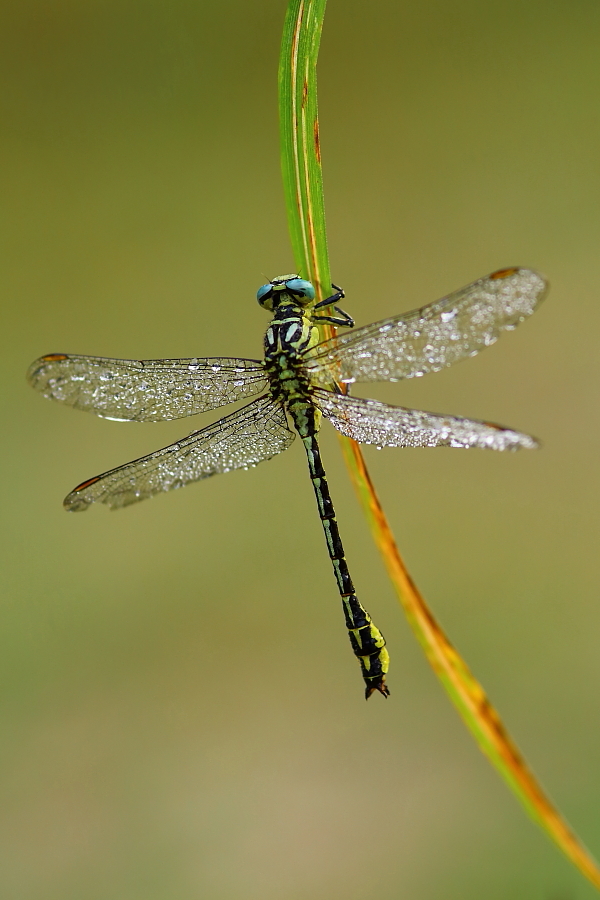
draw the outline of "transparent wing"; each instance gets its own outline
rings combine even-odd
[[[257,360],[217,358],[158,360],[123,360],[62,354],[50,354],[37,360],[30,366],[27,376],[29,383],[44,396],[102,417],[124,421],[152,422],[175,419],[214,409],[234,401],[252,396],[265,390],[267,385],[264,369]]]
[[[529,269],[513,268],[498,271],[477,281],[446,297],[420,309],[366,326],[319,344],[306,358],[305,364],[315,385],[330,386],[332,379],[345,382],[395,381],[437,371],[477,352],[496,341],[501,331],[513,329],[534,311],[546,292],[547,283],[539,274]]]
[[[314,403],[341,433],[361,443],[374,444],[380,447],[433,447],[444,446],[462,448],[476,447],[497,450],[535,449],[539,443],[531,436],[491,423],[443,415],[388,405],[374,400],[357,398],[320,389],[314,389],[313,396]]]
[[[289,430],[283,409],[274,403],[269,396],[263,396],[232,414],[174,444],[88,480],[77,487],[65,498],[64,505],[68,511],[82,511],[95,502],[102,502],[112,508],[120,508],[150,497],[160,492],[173,490],[210,476],[239,468],[248,468],[289,448],[295,434]]]

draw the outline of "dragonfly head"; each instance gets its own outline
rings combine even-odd
[[[271,311],[283,301],[289,300],[302,306],[308,306],[315,299],[315,291],[313,285],[308,281],[301,279],[296,273],[273,278],[269,283],[260,287],[257,293],[258,303],[264,308]]]

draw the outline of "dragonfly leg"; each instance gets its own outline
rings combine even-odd
[[[323,321],[328,322],[337,326],[353,328],[355,323],[352,317],[344,311],[335,305],[333,309],[341,315],[339,317],[321,316],[312,316],[312,321]]]
[[[336,326],[353,328],[355,323],[351,316],[334,304],[345,297],[345,291],[340,287],[332,283],[332,288],[336,289],[336,293],[320,301],[315,305],[314,310],[318,310],[333,306],[334,310],[339,314],[339,317],[312,315],[313,321],[318,321],[327,322]]]
[[[349,572],[317,440],[314,417],[305,415],[296,425],[306,449],[310,474],[329,553],[342,602],[346,625],[353,651],[358,659],[366,686],[365,694],[366,700],[377,690],[386,698],[390,692],[384,680],[389,667],[389,657],[383,636],[359,601]]]
[[[336,293],[320,301],[315,305],[314,309],[317,309],[333,305],[345,297],[345,293],[343,289],[339,286],[332,283],[332,287],[336,292]]]

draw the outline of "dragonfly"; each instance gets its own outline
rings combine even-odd
[[[533,313],[547,291],[546,279],[531,269],[515,267],[499,270],[421,308],[359,328],[337,304],[345,297],[344,290],[332,284],[333,295],[317,302],[313,285],[296,274],[280,275],[258,289],[257,301],[272,317],[264,338],[264,359],[214,358],[131,360],[53,353],[36,360],[28,370],[28,382],[45,397],[115,421],[157,422],[195,415],[241,400],[255,398],[232,413],[166,447],[87,480],[75,487],[64,500],[65,509],[79,513],[98,501],[114,510],[220,473],[249,468],[288,449],[298,434],[305,448],[311,480],[353,652],[360,663],[367,699],[376,691],[387,698],[389,659],[385,638],[359,600],[348,567],[318,442],[318,434],[323,416],[344,435],[359,442],[384,447],[432,447],[481,448],[502,451],[537,448],[538,442],[531,436],[494,423],[422,411],[351,396],[350,385],[355,382],[399,381],[439,371],[492,345],[503,331],[511,330]],[[348,329],[325,340],[319,339],[321,322]]]

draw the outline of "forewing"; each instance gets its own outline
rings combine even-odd
[[[450,295],[420,309],[366,326],[321,343],[306,357],[305,364],[315,385],[329,386],[333,380],[348,382],[396,381],[437,371],[478,352],[496,341],[502,330],[511,330],[533,313],[546,292],[547,284],[543,277],[531,269],[513,268],[498,271],[475,282]]]
[[[27,376],[29,383],[45,397],[61,402],[78,409],[92,412],[101,417],[125,421],[151,422],[175,419],[218,408],[231,402],[253,396],[265,390],[267,383],[263,366],[255,360],[219,358],[156,360],[123,360],[62,354],[50,354],[37,360],[30,366]]]
[[[294,439],[294,433],[289,430],[283,409],[272,401],[271,396],[263,396],[232,414],[168,447],[109,471],[79,485],[65,498],[64,505],[68,511],[82,511],[95,502],[102,502],[112,508],[123,507],[165,491],[173,490],[202,479],[239,468],[251,467],[287,449]]]
[[[497,450],[535,449],[539,443],[531,436],[491,423],[437,414],[384,404],[374,400],[357,398],[316,388],[313,395],[314,403],[341,433],[361,443],[374,444],[380,447],[434,447],[443,446],[461,448],[474,447]]]

